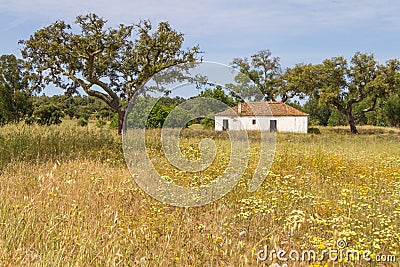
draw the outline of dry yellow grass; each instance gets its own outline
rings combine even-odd
[[[58,127],[45,127],[7,126],[0,129],[0,262],[0,266],[258,266],[267,266],[276,262],[285,263],[277,260],[262,262],[257,260],[257,252],[266,245],[271,249],[299,250],[312,249],[318,251],[335,247],[337,239],[345,239],[349,248],[358,251],[371,250],[373,254],[397,255],[397,263],[384,263],[384,266],[398,266],[400,251],[400,136],[395,128],[391,132],[373,128],[360,128],[361,136],[334,133],[331,128],[321,129],[322,135],[279,134],[275,160],[270,173],[260,189],[248,194],[246,181],[250,178],[257,153],[255,149],[246,175],[235,189],[220,200],[202,207],[190,208],[176,208],[161,203],[146,195],[135,183],[124,164],[120,139],[115,133],[105,130]],[[326,259],[320,262],[288,262],[289,266],[333,266],[334,262]],[[196,138],[186,136],[182,147],[189,147]],[[343,262],[345,266],[366,266],[366,262]],[[215,136],[219,142],[230,144],[223,136]],[[363,131],[376,131],[373,135],[363,134]],[[253,140],[252,145],[257,147],[257,141]]]

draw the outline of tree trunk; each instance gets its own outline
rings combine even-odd
[[[351,133],[354,134],[358,134],[358,132],[356,126],[354,117],[351,111],[346,113],[350,127]]]
[[[123,126],[125,115],[125,110],[119,110],[118,113],[118,134],[121,135],[122,133]]]

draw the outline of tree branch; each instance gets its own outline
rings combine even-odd
[[[369,108],[362,110],[362,113],[366,113],[374,110],[375,109],[378,97],[376,95],[373,100],[373,102],[371,106]]]
[[[338,103],[336,99],[335,99],[331,101],[331,104],[338,109],[341,113],[346,114],[346,109],[339,103]]]
[[[68,73],[68,72],[63,71],[62,74],[68,77],[73,81],[81,86],[86,93],[91,96],[96,97],[102,100],[109,106],[116,111],[118,111],[119,107],[120,106],[115,103],[114,99],[110,99],[109,96],[103,93],[90,89],[90,87],[94,84],[89,81],[91,83],[87,84],[86,82],[79,78],[75,76],[73,72]]]

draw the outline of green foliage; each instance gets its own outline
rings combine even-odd
[[[215,99],[225,104],[230,107],[234,107],[239,99],[232,90],[228,95],[221,86],[218,85],[213,88],[207,88],[199,93],[198,97]],[[207,112],[209,117],[212,117],[216,113],[213,106],[213,103],[206,103],[209,101],[202,101],[196,109],[200,109],[204,112]],[[192,123],[198,123],[202,124],[204,129],[214,129],[214,119],[208,118],[200,118],[195,121],[192,121]]]
[[[215,126],[215,120],[213,119],[208,118],[204,118],[201,120],[201,124],[202,124],[204,129],[213,129]]]
[[[348,124],[348,122],[344,114],[339,111],[336,109],[332,109],[331,113],[327,122],[327,125],[330,126],[343,126]]]
[[[79,119],[82,119],[88,121],[90,117],[90,114],[89,114],[85,112],[79,115]]]
[[[230,107],[236,106],[237,102],[231,95],[226,94],[222,87],[222,86],[217,85],[214,89],[210,88],[206,88],[205,90],[201,91],[198,97],[210,98],[218,100],[226,104]]]
[[[168,115],[171,110],[171,108],[165,106],[157,103],[152,109],[148,119],[147,118],[146,124],[146,128],[160,128],[162,127],[164,122]]]
[[[319,129],[317,128],[309,127],[307,132],[311,134],[316,134],[320,135],[321,133]]]
[[[118,127],[118,114],[114,114],[114,115],[110,122],[109,127],[111,129],[117,129]]]
[[[313,98],[309,98],[307,102],[304,104],[303,111],[309,114],[309,124],[312,125],[318,125],[327,126],[330,116],[331,116],[333,107],[325,103],[319,103],[318,100],[317,100]]]
[[[111,108],[107,106],[104,102],[94,97],[88,96],[80,96],[56,95],[51,97],[45,96],[36,96],[32,97],[32,101],[34,106],[48,105],[51,104],[55,105],[61,108],[62,112],[66,115],[71,119],[76,118],[78,119],[83,118],[87,120],[91,117],[102,118],[110,121],[114,113]]]
[[[105,119],[110,120],[113,116],[114,112],[113,112],[110,110],[106,109],[102,109],[99,113],[100,117],[103,119]]]
[[[88,120],[84,118],[80,118],[77,123],[77,127],[78,126],[84,127],[88,125]]]
[[[74,107],[69,107],[64,110],[64,114],[68,115],[70,119],[74,119],[72,118],[76,117],[76,109],[78,108]]]
[[[176,105],[177,103],[182,102],[182,99],[160,98],[162,99],[144,98],[140,97],[137,100],[133,108],[128,117],[127,123],[129,128],[159,128],[163,127],[175,128],[179,128],[183,126],[187,126],[187,123],[190,119],[190,114],[185,110]],[[164,125],[167,118],[171,111],[173,111],[166,125]],[[112,127],[114,127],[114,121],[118,119],[116,116],[111,123]],[[149,113],[148,117],[145,116]]]
[[[386,116],[390,124],[390,126],[400,127],[400,96],[398,95],[394,95],[390,97],[385,104],[383,109]]]
[[[243,81],[241,75],[243,75],[252,81],[262,93],[268,101],[269,100],[276,101],[280,94],[279,90],[278,92],[277,81],[281,72],[280,64],[278,57],[271,57],[272,53],[268,50],[262,50],[251,56],[251,61],[247,58],[234,58],[231,64],[236,69],[240,72],[237,82]],[[247,83],[245,79],[245,83]]]
[[[33,117],[32,116],[30,117],[25,118],[24,123],[27,125],[32,125],[35,121]]]
[[[106,120],[102,119],[98,119],[96,122],[96,127],[101,128],[103,128],[106,124],[107,123]]]
[[[249,86],[248,81],[242,80],[242,76],[249,78],[263,93],[266,99],[274,101],[279,100],[284,102],[295,96],[302,99],[308,96],[308,100],[303,107],[297,107],[310,115],[309,119],[310,125],[342,125],[349,124],[352,133],[357,133],[356,124],[393,125],[398,125],[397,110],[397,100],[392,100],[385,104],[391,94],[398,95],[400,86],[400,61],[395,59],[390,60],[383,64],[379,64],[372,54],[355,53],[349,61],[340,56],[324,60],[321,64],[298,64],[291,68],[287,68],[283,73],[279,66],[279,57],[271,58],[270,50],[264,50],[252,56],[250,60],[246,58],[234,58],[232,65],[241,72],[236,78],[236,82],[243,85],[244,89],[240,92],[245,94]]]
[[[27,84],[23,76],[23,61],[17,58],[13,55],[2,55],[0,58],[0,125],[11,122],[17,122],[29,116],[32,112],[32,105],[29,98],[29,94],[25,91]]]
[[[170,128],[184,128],[189,126],[194,121],[191,121],[191,116],[190,111],[189,111],[185,109],[180,106],[176,106],[174,109],[171,105],[169,109],[173,108],[173,110],[170,110],[169,117],[164,119],[163,123],[163,127]]]
[[[33,113],[33,117],[34,117],[36,123],[40,125],[46,125],[59,124],[62,122],[61,119],[63,115],[61,108],[53,104],[49,104],[47,105],[43,105],[36,108],[35,109]]]
[[[106,28],[106,20],[94,14],[88,14],[77,17],[74,27],[62,21],[58,21],[37,31],[27,40],[21,42],[24,46],[21,53],[26,60],[26,67],[30,74],[29,79],[36,85],[32,88],[38,90],[51,83],[66,90],[68,94],[74,93],[81,87],[88,95],[98,98],[104,102],[121,116],[125,110],[123,101],[129,102],[141,89],[143,84],[156,74],[163,70],[181,63],[194,62],[200,52],[198,45],[183,51],[182,47],[184,39],[183,34],[176,31],[166,22],[160,22],[155,30],[149,21],[142,21],[135,25],[125,25],[121,24],[116,28]],[[123,119],[120,117],[118,128],[121,132]],[[73,27],[78,31],[72,31]]]
[[[299,111],[304,111],[304,107],[301,105],[299,101],[295,100],[288,100],[286,103],[286,104],[295,108],[296,109],[301,110]]]
[[[357,133],[356,124],[357,120],[362,123],[366,121],[365,113],[373,111],[375,109],[378,99],[386,96],[400,86],[400,62],[396,60],[391,60],[384,64],[378,64],[372,54],[365,54],[357,52],[351,59],[349,63],[342,57],[335,57],[324,60],[322,64],[314,65],[307,65],[307,70],[304,79],[310,87],[310,94],[314,99],[318,99],[320,104],[328,104],[332,106],[346,117],[352,133]],[[337,116],[329,119],[328,125],[341,124],[341,118]],[[357,106],[369,103],[369,105],[364,108],[357,110]]]
[[[291,68],[286,68],[284,72],[279,74],[276,80],[275,90],[277,94],[279,94],[280,99],[283,103],[294,97],[299,97],[297,98],[304,99],[309,93],[312,88],[311,81],[308,76],[314,77],[315,73],[313,73],[313,66],[310,64],[306,65],[302,64],[298,64]]]
[[[129,128],[141,129],[145,128],[149,124],[145,121],[151,119],[151,116],[155,114],[153,112],[148,119],[146,114],[149,114],[153,105],[155,105],[157,100],[156,99],[148,98],[138,97],[135,102],[133,109],[130,112],[126,122]],[[110,124],[110,127],[115,127],[114,124],[116,123],[118,127],[118,115],[113,118],[113,119]],[[153,120],[152,118],[153,124],[156,124],[156,122],[161,116],[162,115],[158,114],[158,119],[154,118]],[[159,111],[162,112],[162,108],[158,108]]]

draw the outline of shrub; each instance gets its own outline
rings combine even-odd
[[[106,125],[106,121],[103,119],[98,119],[96,123],[96,127],[101,128],[102,128]]]
[[[110,129],[117,129],[118,127],[118,114],[115,114],[112,119],[109,126]]]
[[[83,127],[88,125],[88,120],[84,118],[80,118],[77,123],[78,126],[82,126]]]
[[[36,108],[33,113],[34,120],[40,125],[46,125],[59,124],[62,122],[61,119],[64,116],[60,107],[53,104],[46,104],[48,105],[43,105]]]
[[[308,128],[308,133],[315,134],[321,134],[320,130],[318,129],[320,128],[316,128],[310,127],[312,128]]]

